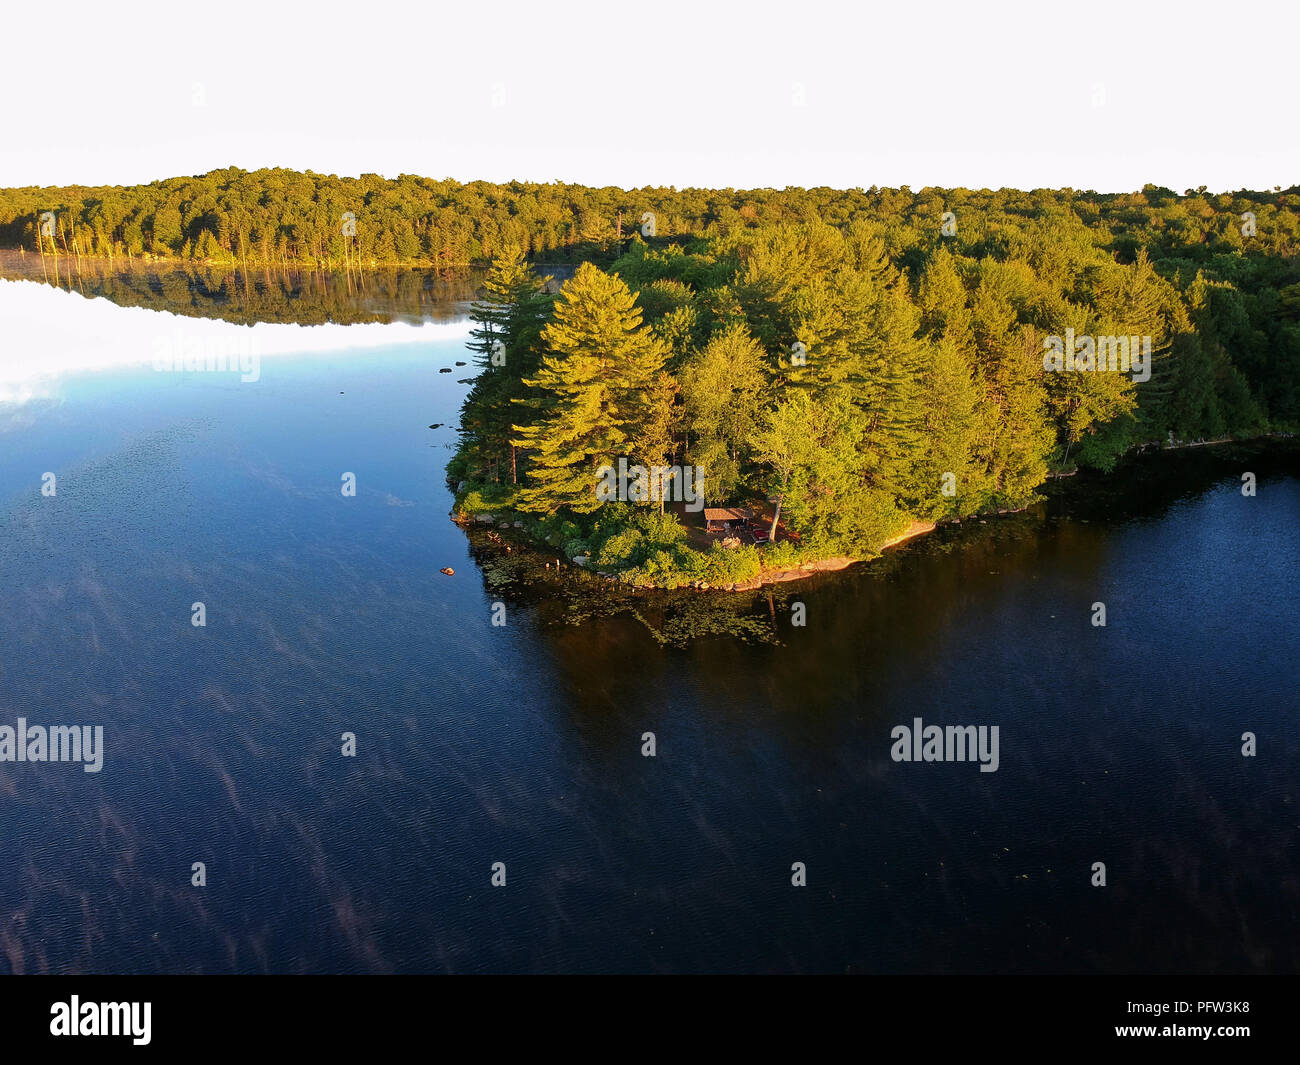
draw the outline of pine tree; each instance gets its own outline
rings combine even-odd
[[[529,453],[530,471],[520,504],[524,510],[550,514],[564,507],[576,513],[591,513],[601,504],[596,493],[599,466],[614,465],[646,438],[659,390],[654,386],[667,354],[662,344],[652,332],[641,328],[641,312],[624,281],[584,262],[562,289],[552,318],[540,334],[545,355],[535,376],[524,381],[532,394],[519,405],[536,414],[532,424],[516,421],[514,442]]]
[[[918,302],[922,312],[921,330],[928,335],[947,338],[963,348],[973,342],[971,316],[968,304],[968,294],[959,271],[956,258],[945,247],[940,247],[926,263],[918,289]]]
[[[911,509],[921,517],[934,518],[968,513],[983,506],[988,499],[990,483],[987,468],[978,456],[980,436],[985,423],[982,407],[984,398],[982,386],[970,363],[953,339],[944,338],[932,346],[927,357],[922,399],[925,445],[915,470],[916,482],[906,497]]]
[[[516,447],[510,440],[521,411],[513,408],[511,400],[525,395],[524,377],[537,369],[539,335],[552,299],[542,291],[546,280],[538,277],[517,248],[507,249],[494,261],[483,282],[482,295],[472,309],[471,349],[479,372],[463,404],[461,421],[462,453],[473,457],[475,471],[499,481],[503,461],[508,464],[510,484],[518,483]]]
[[[983,446],[980,450],[989,477],[990,505],[1013,508],[1024,506],[1036,498],[1036,488],[1045,481],[1048,470],[1048,459],[1055,442],[1055,430],[1048,418],[1041,345],[1033,329],[1023,325],[1017,333],[1007,333],[998,340],[986,367],[986,396]]]

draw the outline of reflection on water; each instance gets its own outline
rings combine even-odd
[[[431,330],[429,340],[267,362],[256,384],[127,368],[67,379],[58,404],[34,405],[0,445],[0,721],[103,724],[107,751],[99,775],[72,766],[0,764],[0,971],[222,972],[281,971],[1294,971],[1299,967],[1296,792],[1300,457],[1287,445],[1153,456],[1098,484],[1054,485],[1036,512],[943,528],[865,566],[751,596],[643,595],[633,612],[611,613],[587,583],[556,585],[472,542],[451,521],[443,470],[465,384],[437,369],[465,358],[461,342]],[[891,762],[889,730],[911,720],[1001,727],[1001,768]],[[748,637],[662,638],[674,626],[729,633],[721,613],[755,627]],[[1243,462],[1260,477],[1257,498],[1240,496]],[[790,598],[807,603],[807,628],[788,625]],[[1109,887],[1089,887],[1092,862],[1107,862]],[[57,497],[39,495],[43,470],[59,472]],[[807,863],[808,888],[789,885],[793,861]],[[1245,730],[1259,736],[1259,757],[1240,757]],[[1107,603],[1108,627],[1090,626],[1092,602]],[[357,473],[357,497],[340,495],[341,472]],[[207,887],[189,886],[193,862],[207,863]],[[356,733],[357,758],[340,756],[342,733]],[[495,861],[507,863],[507,887],[489,886]],[[644,732],[656,733],[658,757],[641,757]],[[207,627],[190,625],[192,603],[206,604]],[[495,601],[506,603],[507,625],[491,625]]]
[[[31,423],[30,404],[60,400],[62,381],[70,375],[139,365],[151,367],[160,377],[182,385],[203,375],[232,384],[255,385],[260,381],[263,358],[352,350],[354,358],[365,359],[367,350],[382,345],[428,343],[435,338],[465,338],[469,327],[465,318],[434,322],[295,325],[288,322],[259,322],[244,326],[216,318],[193,318],[135,307],[123,309],[106,300],[28,282],[0,280],[0,334],[6,341],[0,349],[0,434]],[[446,369],[452,370],[453,358],[446,359]],[[467,358],[453,360],[465,366]]]
[[[477,294],[481,273],[472,270],[382,269],[323,270],[286,265],[282,267],[181,266],[124,260],[107,261],[0,250],[0,278],[40,282],[89,297],[103,298],[124,307],[141,307],[190,317],[217,318],[234,323],[283,322],[303,325],[449,321],[462,317]]]

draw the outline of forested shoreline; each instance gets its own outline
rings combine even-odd
[[[1221,194],[1147,187],[1135,193],[943,189],[626,190],[569,185],[360,178],[233,169],[130,188],[0,189],[0,244],[33,252],[252,266],[298,263],[335,267],[491,265],[474,316],[477,371],[463,410],[460,447],[449,467],[460,513],[507,517],[572,558],[636,584],[736,584],[767,570],[832,557],[866,558],[910,525],[1027,506],[1049,475],[1082,466],[1105,470],[1133,447],[1294,431],[1300,422],[1300,188]],[[658,497],[599,498],[599,469],[622,460],[643,466],[699,469],[709,505],[776,506],[786,535],[773,545],[700,548],[677,509]],[[1151,352],[1141,374],[1093,368],[1118,339]],[[564,285],[548,284],[533,262],[578,264]],[[1083,369],[1049,363],[1063,339]]]
[[[862,189],[800,188],[737,190],[590,187],[559,182],[460,182],[405,175],[390,180],[373,174],[354,178],[278,169],[248,171],[234,168],[134,185],[0,188],[0,246],[108,258],[148,257],[217,263],[342,265],[348,262],[423,266],[485,264],[506,249],[519,248],[528,258],[557,262],[606,261],[624,251],[634,233],[644,234],[646,212],[654,215],[652,244],[716,236],[738,229],[817,221],[841,228],[861,219],[877,222],[898,265],[916,270],[946,211],[954,214],[952,245],[970,255],[997,254],[1031,218],[1073,215],[1124,262],[1145,247],[1153,259],[1204,263],[1234,251],[1283,258],[1295,252],[1300,188],[1213,194],[1202,188],[1180,194],[1151,185],[1131,194],[1072,190]],[[1241,214],[1253,214],[1253,235],[1242,233]]]
[[[1300,419],[1295,380],[1300,364],[1300,264],[1293,209],[1276,212],[1269,253],[1257,247],[1259,213],[1230,214],[1193,246],[1127,245],[1111,229],[1064,208],[979,221],[975,235],[962,238],[962,214],[935,202],[931,229],[900,245],[900,228],[874,218],[745,224],[659,245],[636,236],[607,270],[587,262],[553,295],[518,248],[496,259],[475,312],[478,374],[463,409],[461,449],[449,468],[462,517],[504,514],[580,563],[638,585],[749,586],[763,575],[830,558],[869,558],[909,527],[1031,505],[1047,477],[1083,466],[1105,471],[1131,448],[1293,431]],[[601,469],[622,460],[647,468],[694,467],[700,471],[710,505],[774,506],[787,534],[766,544],[704,545],[654,493],[601,500]],[[1141,372],[1124,373],[1091,351],[1115,350],[1115,337],[1151,352]],[[1074,351],[1087,340],[1087,363],[1060,365],[1062,336]]]

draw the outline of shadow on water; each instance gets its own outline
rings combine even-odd
[[[555,616],[536,610],[561,693],[553,710],[583,753],[594,803],[647,853],[673,853],[669,868],[711,869],[727,907],[686,874],[661,900],[680,913],[677,944],[695,934],[740,968],[887,971],[1178,972],[1295,971],[1300,962],[1292,921],[1300,909],[1300,884],[1295,875],[1294,715],[1300,711],[1292,666],[1300,647],[1293,611],[1300,574],[1300,446],[1271,441],[1135,458],[1107,478],[1056,483],[1031,513],[950,525],[864,566],[777,589],[774,628],[765,594],[724,596],[641,593],[635,603],[608,602],[613,618],[571,606],[606,589],[580,577],[557,592],[553,579],[514,589],[517,603],[560,600]],[[891,728],[916,716],[927,722],[1001,725],[1001,770],[984,776],[972,766],[900,765],[889,758]],[[816,853],[819,891],[795,905],[777,870]],[[679,642],[646,629],[687,608],[700,639]],[[666,778],[647,771],[635,748],[644,732],[655,732]],[[1249,469],[1267,499],[1257,523],[1238,487]],[[1255,762],[1238,750],[1245,729],[1269,736],[1270,755]],[[807,629],[792,629],[785,609],[794,597],[807,601]],[[769,627],[763,638],[735,639],[737,616]],[[1112,608],[1108,628],[1089,624],[1097,598]],[[1097,859],[1110,868],[1107,891],[1089,883]],[[1233,546],[1232,528],[1253,539]]]

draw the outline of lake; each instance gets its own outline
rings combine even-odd
[[[103,726],[103,767],[0,761],[0,972],[1293,972],[1299,969],[1300,447],[1288,440],[1135,457],[1110,476],[1054,482],[1029,513],[942,527],[868,565],[759,593],[643,593],[617,600],[592,578],[553,572],[453,525],[443,473],[468,375],[463,287],[402,282],[341,320],[327,285],[310,316],[264,306],[290,297],[259,288],[238,314],[164,313],[166,285],[128,284],[82,293],[0,280],[0,723]],[[1000,764],[893,761],[891,729],[922,723],[998,727]],[[259,355],[253,374],[155,370],[158,352],[248,353]]]

